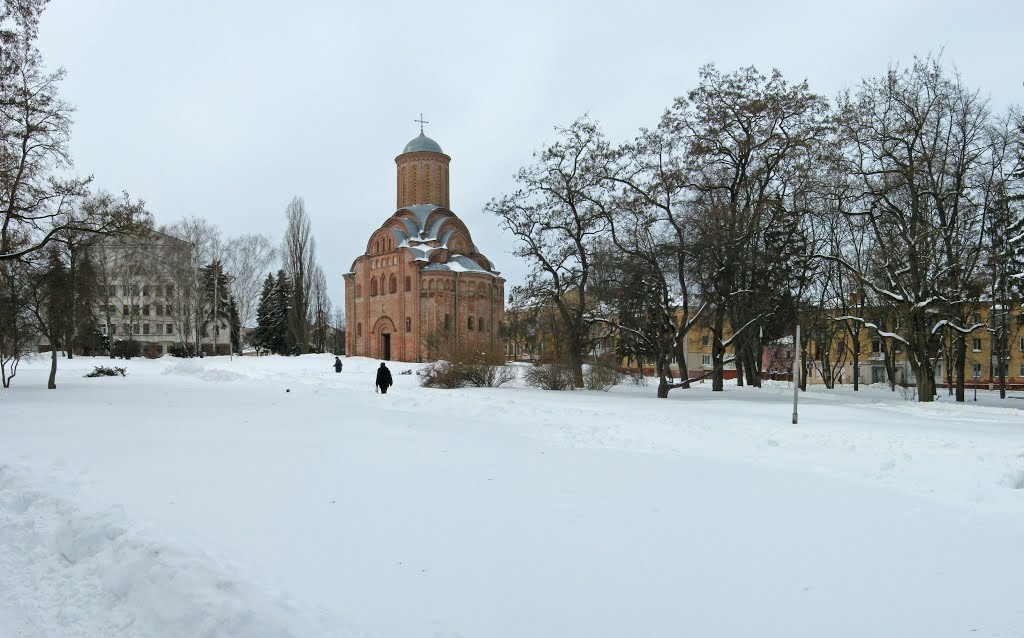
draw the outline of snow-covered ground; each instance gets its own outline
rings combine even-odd
[[[341,375],[331,370],[332,356],[128,361],[128,377],[84,379],[81,374],[107,359],[62,360],[56,392],[45,390],[46,359],[23,365],[11,390],[0,390],[0,637],[341,636],[457,638],[734,636],[783,637],[1024,636],[1024,411],[1024,401],[981,393],[978,403],[918,405],[882,388],[813,390],[801,396],[800,425],[790,425],[792,389],[785,384],[713,394],[706,384],[656,401],[652,387],[619,386],[610,392],[551,393],[520,387],[448,391],[419,388],[410,364],[392,363],[396,385],[386,397],[373,393],[374,360],[347,358]]]

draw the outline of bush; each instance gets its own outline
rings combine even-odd
[[[516,370],[505,363],[501,358],[485,352],[476,352],[462,351],[453,355],[449,359],[435,362],[421,369],[419,373],[422,386],[449,389],[465,387],[498,387],[516,378]]]
[[[529,367],[524,373],[524,382],[531,387],[537,387],[547,390],[561,391],[573,389],[573,375],[571,366],[563,364],[550,363]]]
[[[95,366],[94,370],[84,375],[84,377],[89,378],[108,376],[126,376],[126,367],[121,367]]]
[[[181,358],[189,358],[193,356],[193,353],[186,347],[181,344],[175,344],[168,347],[168,354],[171,356]]]
[[[140,356],[141,352],[140,342],[133,340],[122,341],[115,342],[112,352],[112,355],[125,359],[130,359],[134,357]]]
[[[624,375],[620,372],[612,367],[600,364],[591,364],[584,369],[584,385],[587,390],[597,390],[607,392],[611,387],[620,383]]]

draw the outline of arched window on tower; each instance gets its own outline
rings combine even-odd
[[[406,276],[405,281],[405,291],[407,292],[411,291],[411,278],[408,276]]]
[[[397,292],[397,278],[392,274],[389,281],[389,291],[392,295]]]
[[[357,336],[360,337],[362,336],[362,327],[361,323],[357,323]]]
[[[478,331],[483,332],[485,328],[484,319],[479,317],[478,322]]]
[[[411,318],[407,317],[406,320],[406,333],[411,332]]]
[[[377,280],[375,279],[371,279],[370,290],[370,296],[372,297],[377,296],[378,292]]]
[[[472,316],[471,315],[468,317],[467,328],[470,332],[474,330],[474,320]]]
[[[386,285],[386,275],[382,274],[380,277],[380,294],[382,295],[386,294],[387,290]]]

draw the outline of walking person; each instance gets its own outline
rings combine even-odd
[[[392,377],[390,371],[383,361],[377,371],[375,384],[381,394],[386,394],[388,389],[393,383]]]
[[[340,373],[343,369],[343,365],[339,357],[336,356],[334,364],[334,368],[336,372],[336,373]]]

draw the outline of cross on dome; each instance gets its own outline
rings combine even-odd
[[[422,134],[424,133],[423,126],[426,123],[431,123],[428,121],[423,120],[423,115],[421,111],[419,118],[419,119],[413,121],[420,123],[421,133]]]

